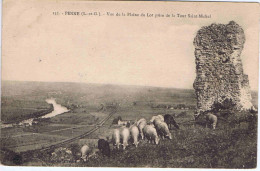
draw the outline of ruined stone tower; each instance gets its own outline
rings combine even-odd
[[[244,31],[238,24],[232,21],[227,24],[212,24],[209,26],[203,27],[198,31],[193,43],[195,47],[196,77],[193,86],[195,90],[197,98],[197,108],[198,112],[211,110],[214,103],[217,102],[221,104],[226,99],[231,99],[234,104],[235,102],[235,109],[242,110],[250,109],[252,106],[251,99],[251,95],[248,76],[243,73],[242,61],[240,56],[244,46],[245,38]]]

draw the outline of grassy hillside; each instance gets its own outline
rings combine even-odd
[[[173,129],[171,132],[173,136],[173,140],[160,140],[159,145],[149,144],[146,140],[141,140],[139,145],[137,148],[131,145],[124,151],[122,149],[118,150],[113,148],[112,143],[110,144],[111,152],[111,157],[102,156],[98,151],[94,158],[90,158],[88,162],[76,162],[81,158],[78,153],[81,146],[86,143],[92,148],[96,148],[97,141],[100,136],[111,135],[111,128],[109,128],[110,121],[100,130],[85,139],[64,146],[66,150],[72,151],[72,154],[57,153],[57,158],[53,155],[57,149],[52,149],[38,153],[36,152],[20,153],[22,161],[22,165],[47,166],[62,166],[85,167],[160,167],[183,168],[256,168],[257,154],[257,132],[256,125],[253,127],[249,127],[254,123],[243,122],[239,124],[230,125],[226,122],[222,121],[219,122],[216,130],[197,125],[192,122],[184,122],[187,120],[189,121],[193,119],[190,111],[177,113],[176,120],[180,125],[180,130]]]
[[[194,124],[194,108],[196,105],[194,90],[134,86],[114,85],[107,85],[76,83],[55,83],[33,82],[18,82],[4,81],[2,84],[2,116],[19,115],[19,111],[24,111],[21,109],[42,109],[46,107],[46,99],[51,97],[56,98],[57,103],[61,104],[71,109],[70,112],[56,116],[37,125],[23,128],[18,127],[1,129],[1,162],[6,165],[25,165],[46,166],[109,167],[146,167],[219,168],[256,168],[257,137],[256,120],[238,120],[242,117],[250,113],[233,113],[232,117],[219,119],[216,131],[206,128],[202,125]],[[125,151],[119,150],[113,150],[110,158],[102,156],[98,151],[96,156],[87,162],[77,162],[80,157],[78,153],[80,148],[83,144],[87,144],[92,148],[96,148],[98,139],[110,136],[113,128],[112,121],[120,115],[124,120],[134,120],[142,118],[149,119],[154,115],[167,113],[175,116],[177,122],[180,126],[180,130],[170,130],[173,136],[173,140],[161,140],[159,145],[148,144],[146,141],[141,141],[139,147],[129,146]],[[103,127],[89,136],[63,146],[72,151],[67,160],[64,154],[55,158],[52,153],[58,149],[52,149],[45,151],[25,152],[25,151],[56,143],[60,141],[75,137],[93,128],[95,124],[107,116],[109,109],[105,110],[100,110],[102,106],[108,106],[112,104],[118,104],[117,112],[105,123]],[[252,92],[253,103],[257,103],[257,92]],[[29,115],[31,111],[25,112],[22,114]],[[178,108],[179,105],[187,107]],[[113,149],[112,144],[109,145]]]

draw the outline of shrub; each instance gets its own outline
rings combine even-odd
[[[13,151],[5,148],[1,148],[0,152],[1,150],[0,160],[2,164],[11,166],[14,165],[19,165],[23,164],[24,161],[23,160],[22,154],[21,156],[20,154]]]
[[[66,148],[61,147],[56,149],[55,149],[53,153],[52,152],[50,160],[55,163],[70,163],[75,162],[75,159],[72,153],[72,151]]]
[[[220,102],[215,101],[211,108],[212,111],[214,112],[218,112],[222,110],[232,110],[234,109],[236,105],[232,100],[232,99],[227,98],[223,97],[224,98],[226,99],[220,103]]]

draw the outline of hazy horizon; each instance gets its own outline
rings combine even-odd
[[[77,82],[61,81],[34,81],[18,80],[1,80],[4,82],[23,82],[40,83],[74,83],[85,84],[102,85],[107,85],[124,86],[129,86],[144,87],[161,88],[179,89],[195,90],[192,88],[184,88],[168,87],[152,86],[146,85],[142,85],[128,84],[124,84],[108,83],[98,83],[82,82]]]
[[[193,90],[195,91],[194,88],[184,88],[168,87],[153,86],[145,85],[140,85],[128,84],[124,84],[102,83],[96,83],[80,82],[75,82],[59,81],[31,81],[15,80],[2,80],[2,82],[25,82],[38,83],[42,83],[40,82],[45,83],[71,83],[75,84],[77,83],[81,84],[96,85],[104,85],[121,86],[127,86],[140,87],[161,88],[172,89]],[[256,92],[258,92],[258,89],[256,90],[251,89],[251,91]]]

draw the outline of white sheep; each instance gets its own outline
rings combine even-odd
[[[206,121],[207,121],[206,128],[208,124],[212,125],[212,128],[215,129],[217,124],[217,116],[211,113],[207,113],[206,115],[205,113]]]

